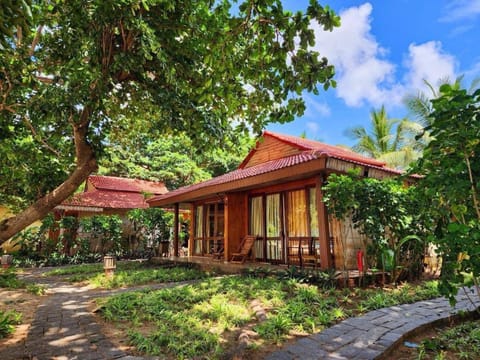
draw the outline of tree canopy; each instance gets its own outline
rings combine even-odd
[[[227,1],[191,1],[173,2],[153,0],[126,0],[115,2],[96,0],[52,0],[34,2],[30,26],[14,33],[6,30],[0,63],[0,157],[2,173],[0,180],[1,201],[9,203],[14,199],[23,211],[13,217],[0,222],[0,243],[32,222],[44,216],[74,191],[97,166],[97,160],[104,152],[107,137],[126,123],[122,119],[137,117],[159,129],[166,135],[185,132],[192,141],[192,146],[201,148],[221,146],[225,137],[235,141],[237,131],[260,131],[269,121],[286,122],[303,113],[305,106],[301,96],[304,91],[318,92],[319,85],[326,89],[333,84],[334,69],[326,59],[312,49],[315,39],[309,23],[314,20],[330,31],[341,22],[333,11],[312,0],[305,12],[292,13],[284,10],[280,0],[249,0],[238,4]],[[6,28],[12,29],[16,23],[9,19]]]
[[[200,149],[193,146],[192,140],[184,133],[175,135],[160,135],[157,131],[140,132],[134,130],[127,134],[123,134],[119,138],[109,139],[111,145],[105,149],[105,154],[99,162],[99,172],[106,175],[138,178],[155,181],[161,181],[165,183],[168,189],[172,190],[179,187],[203,181],[236,169],[253,145],[253,140],[247,135],[243,136],[239,135],[234,144],[226,138],[221,147]]]

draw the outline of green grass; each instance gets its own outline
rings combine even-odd
[[[218,359],[226,356],[234,345],[229,339],[242,328],[247,327],[252,329],[259,335],[254,344],[248,348],[253,352],[264,344],[282,343],[286,338],[297,332],[306,334],[317,332],[341,320],[376,308],[386,300],[376,298],[383,290],[325,290],[313,285],[299,283],[295,280],[280,280],[276,278],[251,278],[237,277],[209,278],[195,284],[153,291],[132,292],[121,294],[99,301],[101,312],[107,321],[117,323],[129,329],[130,342],[140,351],[149,355],[166,354],[173,358],[201,358]],[[408,286],[388,292],[388,303],[392,305],[412,301],[422,296],[430,298],[438,295],[435,283],[427,283],[421,287]],[[253,299],[260,303],[267,313],[267,319],[259,323],[251,306]],[[358,309],[358,302],[362,302],[362,309]]]
[[[93,264],[85,264],[62,267],[46,272],[43,276],[70,276],[74,279],[89,279],[92,275],[96,275],[104,272],[103,263],[97,263]],[[150,266],[148,264],[141,262],[117,262],[116,267],[117,271],[122,271],[142,269],[148,268]]]
[[[0,288],[11,289],[24,289],[29,292],[35,295],[43,295],[45,292],[45,287],[34,284],[31,284],[24,281],[18,279],[15,270],[10,269],[8,270],[0,270]]]
[[[145,263],[135,262],[118,262],[113,278],[107,278],[104,273],[103,264],[88,264],[71,266],[53,270],[45,273],[45,276],[67,276],[67,280],[73,283],[80,282],[86,282],[92,286],[98,288],[106,288],[108,289],[153,283],[170,282],[176,282],[189,280],[200,279],[208,276],[208,274],[190,266],[162,267],[156,267]]]
[[[436,337],[422,341],[418,350],[418,359],[449,359],[453,358],[458,359],[480,359],[480,320],[475,321],[468,321],[459,325],[446,329],[440,331]]]
[[[6,337],[11,334],[14,330],[16,325],[20,324],[22,315],[19,313],[15,311],[7,311],[5,312],[0,310],[0,339]]]

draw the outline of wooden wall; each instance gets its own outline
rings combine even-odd
[[[301,152],[299,149],[275,139],[269,137],[265,137],[258,144],[255,152],[246,165],[247,168],[253,166],[270,161],[297,154]]]
[[[358,270],[357,257],[357,250],[362,249],[365,253],[365,237],[358,232],[358,230],[353,227],[351,220],[340,221],[333,217],[330,217],[330,225],[331,237],[333,237],[334,257],[334,265],[337,270]]]
[[[248,227],[248,201],[246,193],[237,192],[237,193],[228,193],[225,200],[225,226],[227,227],[225,233],[225,260],[230,260],[230,254],[237,251],[241,241],[244,236],[247,235]]]

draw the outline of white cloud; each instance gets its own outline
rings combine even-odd
[[[341,20],[341,26],[330,32],[323,31],[317,23],[312,23],[316,37],[316,43],[315,48],[322,56],[326,56],[336,69],[337,88],[336,93],[339,98],[343,99],[348,106],[356,106],[369,105],[377,107],[383,104],[387,104],[392,106],[400,104],[405,94],[415,92],[424,86],[423,79],[435,85],[439,79],[447,78],[455,80],[455,58],[442,51],[441,43],[433,41],[422,44],[410,44],[402,69],[398,69],[387,57],[388,51],[379,44],[373,35],[371,26],[372,6],[369,2],[360,6],[349,8],[340,12]],[[403,70],[405,74],[401,80],[398,74],[398,70]]]
[[[331,115],[331,109],[326,103],[318,101],[317,98],[314,97],[310,95],[304,95],[304,99],[306,103],[306,111],[305,116],[307,117],[314,118],[318,118],[319,115],[323,117],[327,117]]]
[[[480,0],[453,0],[447,5],[445,9],[446,14],[439,20],[445,22],[452,22],[469,19],[473,19],[480,15]]]
[[[313,25],[316,32],[316,43],[315,48],[321,55],[325,55],[336,68],[337,74],[337,93],[349,106],[358,106],[366,102],[378,105],[384,102],[391,95],[386,93],[384,87],[389,85],[393,88],[392,84],[395,67],[392,63],[382,58],[387,54],[386,50],[379,45],[371,33],[371,20],[372,6],[369,2],[357,7],[352,7],[340,12],[341,20],[341,26],[330,33],[322,30],[317,23]]]
[[[441,42],[431,41],[420,45],[410,44],[408,57],[404,64],[409,70],[406,76],[405,81],[409,88],[413,90],[426,90],[424,80],[433,85],[437,84],[439,80],[447,80],[454,81],[456,77],[455,74],[455,59],[453,56],[443,52],[441,46]]]

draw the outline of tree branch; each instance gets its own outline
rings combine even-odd
[[[58,157],[59,157],[62,155],[58,152],[52,147],[40,136],[38,134],[26,115],[24,117],[23,115],[23,120],[27,127],[29,128],[33,135],[35,139],[38,139],[44,146],[46,148]]]
[[[29,55],[31,56],[34,54],[35,48],[37,45],[40,39],[41,34],[43,30],[43,25],[40,25],[37,29],[36,34],[34,38],[30,47]]]

